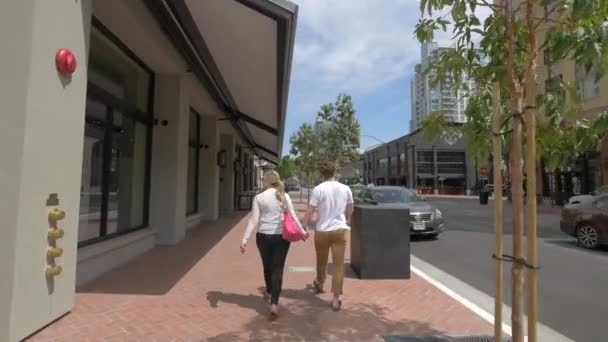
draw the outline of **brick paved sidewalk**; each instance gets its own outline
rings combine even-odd
[[[124,266],[79,289],[74,311],[35,335],[31,341],[230,341],[253,340],[302,341],[381,341],[384,334],[446,335],[456,336],[493,333],[491,325],[414,274],[410,280],[364,281],[356,279],[351,272],[347,273],[343,312],[335,313],[329,309],[329,294],[318,297],[311,292],[309,284],[313,278],[314,253],[311,241],[292,245],[286,267],[284,290],[281,300],[281,316],[275,323],[267,320],[268,307],[259,293],[263,282],[259,256],[253,244],[245,255],[240,254],[238,246],[247,217],[245,213],[235,213],[211,224],[206,224],[192,230],[185,241],[174,247],[158,247]]]

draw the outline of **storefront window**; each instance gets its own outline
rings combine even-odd
[[[152,73],[134,60],[107,36],[100,24],[94,20],[90,43],[88,77],[89,81],[87,98],[85,131],[83,154],[80,217],[78,245],[83,246],[130,231],[147,226],[148,220],[147,214],[148,200],[150,136],[152,124],[150,102]]]

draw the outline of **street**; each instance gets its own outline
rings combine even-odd
[[[539,275],[539,318],[541,323],[576,341],[603,341],[607,339],[604,325],[608,314],[608,301],[605,296],[608,286],[608,250],[588,251],[577,247],[574,239],[560,232],[559,227],[559,213],[538,213],[538,249],[540,266]],[[494,246],[493,221],[493,204],[490,200],[489,206],[480,206],[478,200],[433,198],[428,200],[436,205],[443,212],[446,223],[446,232],[435,241],[417,240],[412,243],[412,252],[415,256],[491,296],[494,292],[494,262],[492,257]],[[504,238],[506,255],[511,253],[512,226],[510,202],[505,201]],[[510,305],[510,277],[511,264],[505,263],[505,304]]]

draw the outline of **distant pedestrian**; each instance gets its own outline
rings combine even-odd
[[[293,219],[303,236],[308,236],[298,219],[289,195],[285,193],[284,186],[277,171],[271,170],[264,173],[263,184],[265,191],[255,197],[252,204],[252,214],[240,246],[241,252],[245,254],[248,244],[248,240],[254,230],[257,231],[256,238],[256,243],[262,260],[265,284],[265,297],[270,300],[271,307],[270,311],[271,319],[278,318],[278,304],[282,286],[284,266],[290,245],[289,241],[283,239],[283,218],[286,210]]]
[[[314,239],[317,263],[316,276],[313,285],[318,293],[323,292],[326,278],[329,252],[331,249],[333,267],[332,286],[333,299],[330,305],[335,312],[341,310],[342,304],[341,297],[343,293],[344,267],[345,250],[350,229],[349,224],[353,209],[353,195],[349,187],[336,181],[336,164],[328,161],[320,164],[319,171],[325,181],[313,189],[307,211],[302,223],[306,228],[316,214],[315,235]]]

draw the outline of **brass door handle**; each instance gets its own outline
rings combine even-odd
[[[65,218],[65,212],[56,208],[49,212],[49,220],[53,221],[57,221],[61,220]]]
[[[58,265],[47,265],[45,272],[47,277],[51,278],[59,275],[62,273],[62,267]]]
[[[61,257],[63,253],[63,249],[61,248],[53,247],[49,247],[47,250],[47,255],[54,258]]]
[[[48,230],[48,238],[55,240],[62,238],[63,238],[64,234],[64,230],[60,228],[52,228]]]

